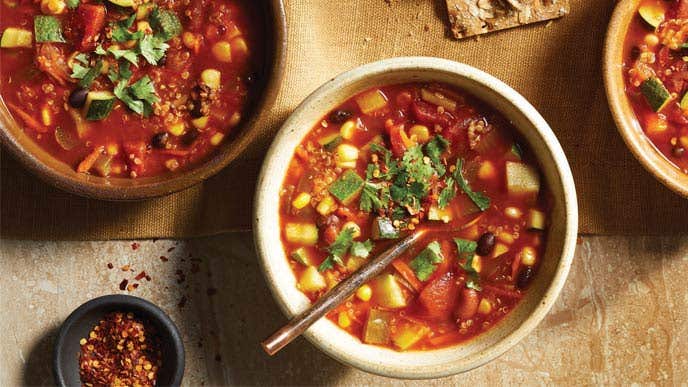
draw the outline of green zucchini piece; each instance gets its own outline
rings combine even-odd
[[[2,36],[0,40],[0,47],[5,48],[30,48],[32,45],[32,31],[22,29],[18,28],[10,27],[3,31]]]
[[[318,142],[328,151],[332,151],[341,143],[343,139],[341,135],[334,133],[336,134],[329,135],[320,139]]]
[[[665,11],[662,7],[655,5],[651,5],[650,4],[639,7],[638,12],[643,21],[644,21],[653,28],[657,28],[665,19]]]
[[[303,265],[306,266],[312,266],[310,259],[307,252],[304,247],[299,247],[298,249],[294,250],[291,254],[291,258]]]
[[[372,231],[372,237],[374,240],[387,239],[396,239],[400,237],[399,232],[390,219],[385,217],[376,217],[373,222]]]
[[[166,41],[180,34],[182,30],[182,26],[176,14],[172,11],[158,8],[155,8],[150,15],[150,24],[153,29]]]
[[[686,110],[688,110],[688,92],[685,93],[680,102],[680,105],[681,109]]]
[[[110,91],[92,91],[88,93],[86,101],[86,113],[85,115],[87,120],[94,121],[105,119],[110,114],[115,102],[115,97]]]
[[[330,193],[341,202],[346,205],[350,204],[358,195],[362,190],[364,183],[363,179],[355,172],[351,170],[348,170],[340,176],[340,178],[330,185],[329,190]]]
[[[64,43],[66,41],[62,33],[62,27],[60,22],[56,17],[47,15],[38,15],[34,17],[34,29],[36,42],[40,43],[47,42],[59,42]]]
[[[100,75],[103,65],[102,61],[98,60],[95,66],[89,69],[84,76],[79,82],[79,86],[83,88],[89,88],[95,79]]]
[[[662,82],[662,81],[655,77],[646,79],[641,85],[640,89],[646,100],[650,106],[655,112],[659,112],[671,102],[671,95]]]
[[[135,1],[133,0],[107,0],[111,3],[121,7],[125,7],[125,8],[129,7],[131,8],[135,6]]]

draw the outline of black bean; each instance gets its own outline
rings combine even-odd
[[[165,148],[169,140],[169,134],[166,132],[161,132],[154,135],[151,140],[151,144],[156,148],[163,149]]]
[[[517,281],[517,285],[519,289],[526,289],[530,283],[534,275],[534,271],[532,267],[530,266],[525,266],[519,271]]]
[[[77,87],[70,94],[68,100],[70,106],[74,108],[82,108],[85,104],[86,100],[89,90],[85,88]]]
[[[640,57],[641,51],[639,47],[635,46],[631,49],[630,54],[630,56],[631,60],[635,60],[639,58]]]
[[[351,112],[344,110],[335,110],[335,111],[331,113],[329,117],[329,121],[334,122],[332,123],[340,124],[344,122],[352,116]]]
[[[685,148],[679,146],[672,148],[672,153],[674,157],[679,158],[681,158],[685,153]]]
[[[190,113],[191,117],[195,119],[198,118],[203,117],[202,106],[201,102],[199,101],[193,101],[193,107],[190,111]]]
[[[494,233],[490,232],[486,232],[478,239],[476,251],[478,255],[482,256],[486,256],[490,254],[494,248],[495,244],[495,237]]]
[[[198,130],[192,129],[188,131],[182,136],[182,142],[186,145],[190,145],[195,141],[199,134]]]

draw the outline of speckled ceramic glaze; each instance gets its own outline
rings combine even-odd
[[[442,59],[422,57],[404,57],[385,60],[365,65],[340,75],[322,86],[302,102],[281,128],[268,153],[259,179],[255,201],[254,233],[256,246],[267,282],[283,312],[290,318],[309,306],[309,299],[296,288],[296,281],[282,247],[279,219],[279,192],[295,148],[316,123],[331,110],[354,94],[377,85],[425,81],[444,82],[465,90],[492,106],[510,120],[537,157],[554,202],[545,255],[538,273],[527,295],[515,310],[488,332],[468,342],[452,347],[437,350],[399,352],[386,348],[364,344],[326,319],[321,319],[304,334],[312,343],[337,360],[372,373],[397,378],[434,378],[463,372],[481,365],[499,356],[533,330],[550,309],[565,282],[573,256],[577,234],[578,216],[575,187],[569,165],[560,144],[543,118],[522,96],[498,79],[467,65]]]
[[[644,133],[628,99],[625,90],[625,83],[623,73],[623,53],[624,43],[629,26],[636,13],[640,0],[621,0],[616,7],[610,22],[605,43],[603,69],[606,91],[611,112],[617,127],[623,139],[633,154],[648,171],[663,184],[677,193],[688,198],[688,174],[683,173],[656,148]]]

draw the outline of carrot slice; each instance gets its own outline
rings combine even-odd
[[[22,119],[26,125],[37,132],[42,133],[46,133],[49,129],[43,125],[37,120],[29,114],[17,106],[11,103],[7,102],[8,108],[14,112],[18,116]]]
[[[416,291],[420,291],[423,286],[421,282],[417,279],[415,274],[411,268],[403,261],[398,259],[394,261],[393,260],[392,265],[399,273]]]
[[[77,168],[77,173],[86,173],[91,169],[98,158],[104,150],[104,146],[100,146],[95,149],[80,162]]]

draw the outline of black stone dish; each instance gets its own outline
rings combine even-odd
[[[72,312],[62,325],[54,347],[53,366],[55,381],[58,386],[81,386],[78,360],[80,352],[80,340],[87,337],[92,329],[106,313],[115,311],[130,312],[139,317],[146,320],[156,328],[161,341],[163,361],[158,374],[157,385],[162,386],[180,386],[184,374],[185,354],[182,340],[177,328],[170,318],[158,307],[150,302],[140,298],[126,295],[107,295],[88,301]]]

